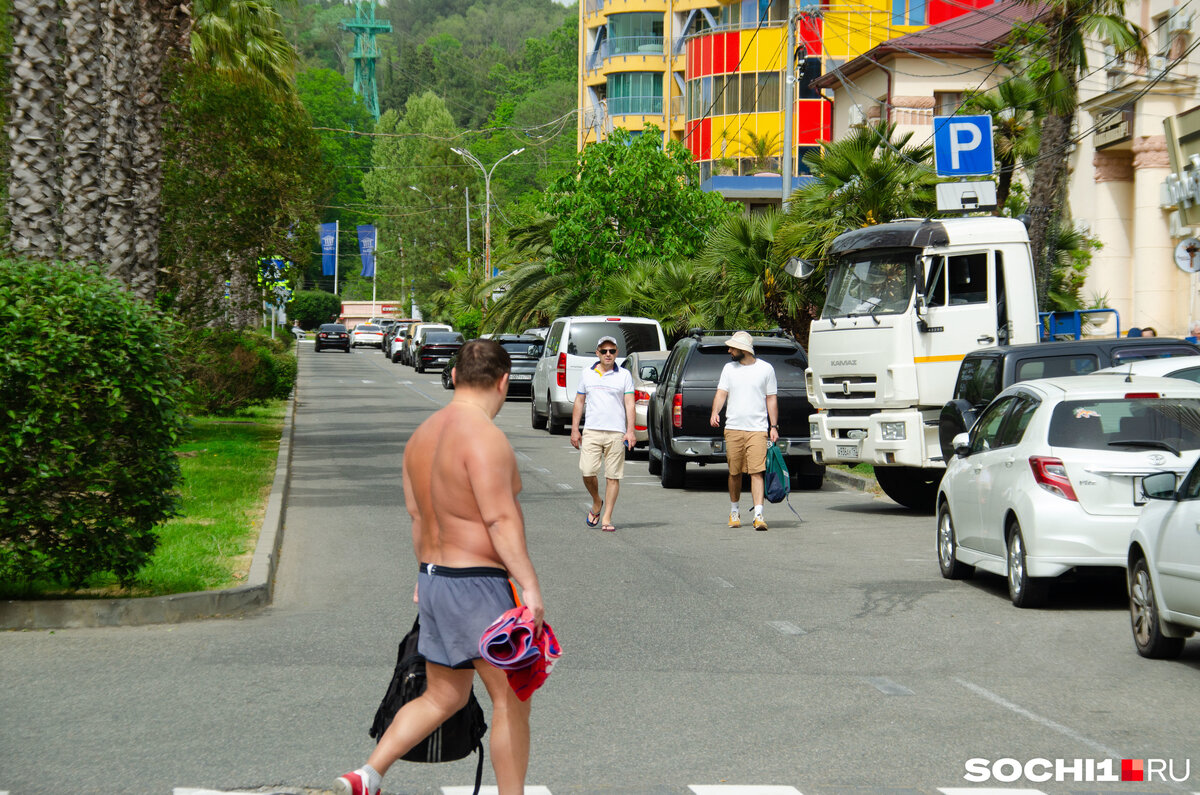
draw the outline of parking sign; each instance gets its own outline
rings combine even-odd
[[[988,115],[971,116],[947,116],[934,118],[934,139],[936,174],[948,177],[990,175],[994,173],[994,161],[992,127],[992,118]]]

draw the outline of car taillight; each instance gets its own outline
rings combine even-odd
[[[1076,494],[1066,472],[1063,462],[1058,458],[1043,456],[1030,456],[1029,461],[1035,480],[1040,487],[1051,493],[1071,501],[1078,501]]]
[[[567,378],[566,367],[567,357],[565,353],[560,353],[557,363],[556,374],[557,372],[557,386],[564,388],[567,386]]]
[[[672,405],[672,423],[675,428],[682,428],[682,393],[676,393],[673,398]]]
[[[648,402],[649,398],[649,393],[641,390],[635,390],[634,393],[635,402]]]

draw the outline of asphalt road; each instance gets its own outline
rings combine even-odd
[[[692,785],[777,785],[803,793],[934,792],[944,788],[997,786],[1048,792],[1199,793],[1200,641],[1190,642],[1181,662],[1142,661],[1133,650],[1119,579],[1060,584],[1047,610],[1023,611],[1010,606],[1002,579],[982,574],[968,582],[942,581],[935,562],[933,518],[904,511],[883,497],[833,488],[792,495],[803,524],[782,506],[767,506],[770,532],[728,529],[723,468],[690,469],[687,490],[662,490],[641,459],[629,462],[612,534],[584,527],[585,498],[569,439],[529,428],[529,402],[514,398],[498,416],[521,461],[528,534],[553,625],[566,653],[534,704],[534,751],[528,781],[555,793],[686,793]],[[4,633],[0,640],[0,793],[169,793],[179,787],[293,792],[328,788],[336,775],[360,764],[371,746],[366,729],[389,679],[398,640],[412,623],[415,568],[399,475],[405,439],[420,421],[449,398],[434,374],[418,375],[370,350],[313,353],[302,349],[292,485],[275,603],[257,616],[165,626]],[[1081,760],[1078,781],[966,781],[967,759],[1032,761]],[[388,793],[431,793],[472,782],[474,758],[446,765],[398,764],[384,782]],[[1111,766],[1119,778],[1122,759],[1169,760],[1179,782],[1095,783],[1082,780]]]

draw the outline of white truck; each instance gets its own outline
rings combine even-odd
[[[826,268],[827,296],[820,318],[811,323],[806,388],[816,412],[809,417],[813,461],[826,464],[872,463],[877,481],[888,496],[906,507],[931,510],[945,466],[938,438],[938,415],[952,394],[960,363],[967,352],[984,346],[1038,341],[1039,329],[1034,271],[1025,226],[1017,220],[989,216],[898,221],[846,232],[832,243]],[[787,271],[802,279],[814,272],[810,264],[793,259]]]

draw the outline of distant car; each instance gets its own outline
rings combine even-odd
[[[352,347],[357,347],[360,345],[367,345],[377,347],[382,345],[382,340],[383,332],[380,326],[368,323],[361,323],[355,327],[351,333],[351,343]]]
[[[664,373],[664,365],[670,353],[669,349],[660,351],[643,351],[631,353],[623,365],[630,371],[634,382],[635,414],[635,432],[636,446],[645,445],[648,439],[647,424],[647,411],[650,400],[656,390],[658,382]]]
[[[400,347],[412,323],[419,322],[410,318],[394,319],[391,326],[385,330],[381,350],[394,364],[399,361],[398,355]]]
[[[350,335],[343,324],[322,324],[318,330],[314,342],[314,351],[319,352],[326,348],[340,348],[349,354],[351,351],[351,344]]]
[[[453,330],[449,325],[443,324],[418,322],[411,325],[408,333],[401,347],[401,362],[415,368],[417,364],[416,353],[421,344],[422,336],[428,331],[444,331],[448,332]]]
[[[550,328],[548,327],[535,327],[533,328],[526,329],[520,333],[526,336],[534,336],[538,337],[544,341]]]
[[[1193,356],[1173,356],[1169,358],[1149,359],[1130,362],[1098,370],[1097,373],[1111,373],[1135,375],[1180,378],[1200,383],[1200,355]]]
[[[429,369],[442,369],[464,344],[464,339],[461,333],[450,331],[428,331],[424,335],[419,347],[414,353],[416,372],[423,373]]]
[[[1173,658],[1181,655],[1187,638],[1200,628],[1200,514],[1200,462],[1197,462],[1177,489],[1177,474],[1168,472],[1146,476],[1142,482],[1144,496],[1150,500],[1139,517],[1130,538],[1127,563],[1127,581],[1130,600],[1130,615],[1133,638],[1138,653],[1147,658]]]
[[[509,354],[511,362],[508,396],[529,395],[532,376],[544,344],[540,338],[527,335],[507,334],[499,334],[489,337],[502,345]],[[443,369],[442,376],[442,384],[445,389],[454,389],[450,372],[457,363],[457,353]]]
[[[1017,607],[1032,607],[1044,602],[1050,579],[1081,567],[1125,567],[1130,535],[1144,503],[1142,478],[1164,470],[1182,477],[1200,457],[1200,386],[1182,379],[1142,377],[1129,384],[1123,375],[1094,375],[1030,380],[1008,387],[988,405],[970,432],[954,438],[954,452],[938,489],[936,546],[941,574],[948,579],[966,578],[977,568],[1007,577],[1009,596]]]

